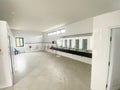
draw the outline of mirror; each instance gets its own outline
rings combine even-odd
[[[69,47],[71,50],[72,46],[72,40],[69,40]]]
[[[67,48],[67,40],[65,40],[65,48]]]
[[[79,39],[76,39],[75,42],[75,49],[79,49]]]
[[[87,39],[83,39],[82,42],[82,48],[83,50],[87,50],[87,42],[88,40]]]

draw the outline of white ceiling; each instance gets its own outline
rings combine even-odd
[[[69,24],[74,22],[77,21],[82,20],[86,18],[92,17],[100,14],[120,9],[120,0],[0,0],[0,20],[7,20],[11,28],[21,30],[38,30],[43,31],[56,26]]]

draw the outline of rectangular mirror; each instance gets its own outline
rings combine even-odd
[[[87,39],[83,39],[82,42],[82,48],[83,50],[87,50],[88,39],[87,41]]]
[[[69,47],[71,50],[72,46],[72,40],[69,40]]]
[[[76,39],[75,42],[75,49],[79,49],[79,39]]]
[[[67,40],[65,40],[65,48],[67,48]]]

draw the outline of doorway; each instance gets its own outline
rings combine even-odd
[[[114,28],[116,29],[112,29],[111,32],[111,40],[110,55],[110,65],[109,69],[108,82],[108,86],[107,90],[120,90],[120,28]]]
[[[14,63],[13,58],[13,50],[11,40],[11,36],[8,35],[8,49],[10,61],[11,63],[11,67],[12,77],[13,85],[14,83],[14,67],[13,69],[14,66],[13,61]]]

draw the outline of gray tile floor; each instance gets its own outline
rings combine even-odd
[[[14,64],[15,74],[14,78],[15,84],[14,86],[10,88],[2,89],[0,90],[90,90],[90,86],[91,70],[91,65],[87,64],[64,57],[57,57],[54,55],[50,53],[42,52],[38,52],[36,53],[28,53],[22,54],[15,56],[15,60]]]

